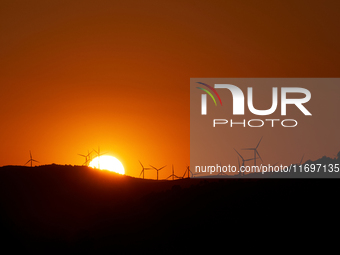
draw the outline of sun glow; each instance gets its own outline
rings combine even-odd
[[[101,156],[97,157],[92,160],[89,165],[90,167],[99,169],[103,170],[107,170],[121,174],[125,174],[124,166],[122,164],[118,159],[112,156]]]

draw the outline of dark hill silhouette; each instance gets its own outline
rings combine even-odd
[[[283,231],[292,220],[299,219],[299,227],[310,227],[304,224],[304,218],[298,215],[316,214],[317,208],[322,208],[324,212],[335,212],[337,207],[333,202],[340,190],[339,180],[255,179],[187,179],[168,181],[145,180],[121,175],[106,171],[99,171],[83,166],[69,166],[47,165],[38,167],[5,166],[0,168],[0,190],[1,214],[0,228],[2,239],[2,248],[7,246],[13,251],[40,254],[50,254],[101,253],[105,251],[116,252],[120,254],[140,251],[144,249],[149,252],[166,253],[178,253],[180,244],[182,253],[189,252],[196,246],[220,247],[227,242],[235,243],[248,236],[257,236],[259,229],[272,233],[271,224]],[[267,240],[272,236],[268,233]]]
[[[292,164],[290,171],[284,172],[270,172],[262,174],[263,173],[256,173],[248,174],[245,178],[293,178],[324,178],[331,179],[336,178],[340,178],[340,151],[335,158],[332,158],[324,156],[321,158],[314,161],[308,160],[301,165],[297,164]],[[313,171],[312,166],[314,169]]]

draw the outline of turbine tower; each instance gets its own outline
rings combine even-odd
[[[301,165],[302,161],[304,157],[304,153],[300,161],[299,165]]]
[[[41,163],[37,161],[32,158],[31,150],[30,152],[30,160],[28,160],[25,164],[25,165],[29,163],[30,162],[31,162],[31,166],[29,167],[33,167],[32,166],[33,161],[39,163]]]
[[[278,160],[275,164],[271,165],[273,168],[271,172],[270,169],[266,172],[269,173],[274,173],[274,168],[279,162]]]
[[[143,180],[144,178],[144,174],[145,170],[149,170],[152,168],[144,168],[143,164],[139,161],[139,162],[141,165],[142,166],[142,170],[139,177],[143,174]]]
[[[98,169],[100,169],[100,156],[104,155],[106,153],[100,153],[100,148],[98,145],[98,150],[97,152],[94,148],[93,151],[97,154],[98,160]]]
[[[263,161],[257,149],[258,149],[258,148],[263,137],[264,136],[262,136],[259,142],[255,148],[245,148],[241,150],[253,150],[254,152],[254,166],[256,166],[256,156],[257,158],[256,154],[258,155],[262,162],[263,162]]]
[[[296,165],[297,166],[301,165],[305,154],[303,154],[301,159],[299,163],[290,164],[292,165]]]
[[[191,170],[190,171],[190,166],[187,166],[187,168],[182,177],[182,180],[187,173],[188,175],[187,179],[188,178],[190,178],[190,173],[191,173],[193,177],[193,174]]]
[[[158,179],[158,172],[165,167],[166,167],[166,165],[158,169],[151,165],[149,165],[157,171],[157,181]]]
[[[239,157],[237,157],[238,161],[239,171],[239,175],[242,176],[241,168],[240,164]]]
[[[220,171],[217,175],[219,176],[222,175],[228,175],[222,171]],[[220,161],[221,170],[222,170],[222,165]]]
[[[179,178],[181,177],[178,177],[178,176],[174,174],[174,167],[172,164],[172,174],[165,179],[167,179],[171,177],[172,177],[172,180],[174,180],[174,177]]]
[[[83,166],[87,166],[92,159],[91,156],[92,150],[90,153],[88,149],[88,154],[87,155],[79,154],[77,155],[84,157],[85,159],[85,163],[84,161]]]
[[[239,156],[242,160],[242,166],[244,167],[245,162],[253,160],[253,158],[248,159],[244,159],[238,151],[234,148],[234,149]],[[239,158],[238,159],[239,170],[241,170],[241,168]],[[241,171],[239,172],[240,176],[242,176],[242,172]],[[244,176],[244,173],[243,174]]]

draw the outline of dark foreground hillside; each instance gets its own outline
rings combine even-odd
[[[8,248],[13,252],[17,251],[38,254],[61,254],[117,252],[119,254],[145,250],[149,252],[166,253],[185,253],[196,247],[222,247],[229,245],[240,247],[245,244],[274,240],[287,230],[293,235],[319,227],[337,217],[339,210],[337,205],[340,192],[340,181],[331,179],[324,180],[290,179],[186,179],[174,181],[166,181],[144,180],[79,166],[64,166],[51,165],[30,168],[10,166],[0,168],[0,221],[1,245],[3,249]]]

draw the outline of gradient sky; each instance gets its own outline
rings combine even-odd
[[[171,174],[170,166],[172,162],[181,174],[189,163],[189,86],[191,77],[340,77],[340,65],[339,35],[340,27],[340,3],[336,1],[138,1],[19,1],[9,0],[0,2],[0,138],[0,165],[23,164],[29,159],[29,149],[40,164],[80,164],[84,161],[78,154],[98,147],[121,160],[128,175],[138,176],[140,170],[138,161],[158,167],[169,165],[159,173],[161,179]],[[157,174],[151,171],[145,177],[154,178]]]

